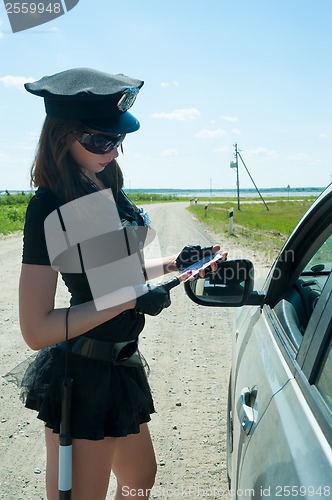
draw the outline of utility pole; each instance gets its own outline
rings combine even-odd
[[[235,163],[233,160],[230,164],[230,168],[232,168],[237,171],[236,172],[237,178],[236,182],[237,188],[237,207],[239,211],[240,209],[240,198],[239,179],[238,158],[239,153],[237,147],[237,143],[234,144],[235,150]]]
[[[235,150],[235,163],[234,161],[230,163],[230,167],[236,170],[237,178],[237,192],[238,206],[238,210],[240,210],[240,204],[239,183],[239,174],[238,161],[238,157],[240,157],[241,161],[247,172],[254,186],[265,206],[268,211],[269,209],[262,196],[251,175],[238,149],[237,144],[237,143],[234,144]]]

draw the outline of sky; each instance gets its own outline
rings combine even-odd
[[[119,162],[124,173],[125,188],[216,189],[236,189],[236,171],[229,166],[234,159],[235,143],[253,180],[259,189],[275,187],[326,187],[332,180],[331,140],[332,136],[332,0],[169,0],[165,2],[150,0],[115,2],[111,0],[79,0],[78,4],[66,14],[40,26],[12,34],[4,3],[0,3],[0,190],[30,190],[29,173],[45,114],[43,100],[25,91],[23,84],[73,67],[88,67],[114,74],[122,73],[145,82],[131,110],[141,123],[139,131],[127,135]],[[239,165],[239,188],[253,188],[252,181],[240,160]]]

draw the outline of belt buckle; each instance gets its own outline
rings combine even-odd
[[[119,349],[116,357],[115,358],[114,364],[118,366],[132,367],[137,368],[143,367],[143,365],[140,354],[138,348],[138,343],[137,340],[125,342],[120,342],[115,345]],[[121,355],[122,352],[122,357]]]
[[[131,340],[133,341],[119,342],[115,343],[114,348],[115,348],[114,357],[114,361],[117,363],[122,363],[128,360],[129,359],[137,352],[138,344],[136,340]]]

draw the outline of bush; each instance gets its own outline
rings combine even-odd
[[[26,204],[8,205],[6,206],[2,204],[0,207],[0,233],[5,234],[9,234],[9,233],[22,230],[24,226],[26,209]]]
[[[14,205],[23,204],[27,205],[34,193],[26,193],[22,191],[22,193],[20,194],[12,194],[8,191],[6,189],[5,194],[0,194],[0,206],[7,205]]]

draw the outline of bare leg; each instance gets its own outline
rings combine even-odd
[[[58,496],[58,465],[59,443],[59,436],[53,433],[52,429],[45,427],[46,454],[46,484],[47,500],[57,500]]]
[[[118,484],[115,500],[122,500],[123,498],[138,499],[148,499],[150,495],[150,491],[153,486],[157,469],[155,456],[149,430],[147,424],[142,424],[140,428],[141,430],[139,434],[133,434],[117,440],[113,457],[113,462],[112,469],[117,478]]]
[[[151,489],[154,483],[156,471],[156,460],[147,424],[142,424],[140,433],[121,438],[107,438],[97,441],[79,439],[73,440],[73,457],[72,500],[102,500],[106,498],[111,470],[113,470],[117,478],[118,486],[115,499],[120,500],[129,496],[131,500],[149,498]],[[47,454],[46,481],[47,496],[48,500],[58,500],[58,470],[59,436],[50,429],[45,427],[46,446]]]
[[[115,447],[115,444],[119,438],[104,438],[106,439],[96,441],[79,439],[73,440],[73,466],[72,489],[72,500],[103,500],[106,498]],[[53,433],[51,429],[45,428],[47,456],[46,481],[47,496],[48,500],[58,500],[58,466],[59,436]]]

